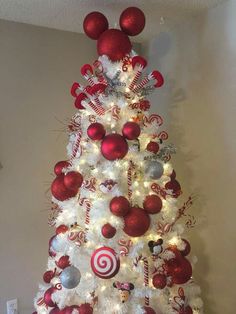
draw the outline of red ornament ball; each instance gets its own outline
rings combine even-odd
[[[162,208],[162,201],[160,197],[156,195],[153,194],[151,195],[146,196],[145,201],[144,199],[143,205],[144,209],[150,214],[155,214],[160,212]]]
[[[127,142],[124,138],[124,137],[118,134],[112,134],[105,136],[104,139],[103,138],[101,146],[101,151],[105,159],[106,158],[108,160],[112,160],[121,159],[127,154],[128,150],[128,146]]]
[[[106,55],[113,61],[118,61],[122,59],[128,54],[129,54],[132,48],[132,45],[128,36],[120,30],[116,29],[109,29],[102,33],[97,42],[97,49],[99,56]]]
[[[143,12],[143,11],[136,7],[129,7],[123,11],[120,17],[120,26],[123,32],[130,36],[134,36],[139,34],[140,33],[141,33],[145,26],[145,16]]]
[[[100,123],[96,123],[98,122],[94,123],[93,123],[88,127],[87,131],[87,135],[88,135],[90,139],[95,140],[100,140],[104,137],[106,132],[104,126]]]
[[[49,313],[50,314],[62,314],[62,311],[57,307],[53,308]]]
[[[149,228],[150,224],[150,218],[146,211],[145,211],[141,208],[136,207],[132,207],[129,212],[124,218],[124,222],[125,224],[124,228],[124,232],[128,235],[132,237],[139,237],[145,234]]]
[[[71,305],[73,306],[69,306],[65,308],[64,308],[60,314],[66,314],[79,313],[79,306],[75,305]],[[76,310],[78,311],[75,311]]]
[[[61,174],[55,178],[51,185],[51,190],[52,194],[57,200],[62,201],[63,201],[70,198],[75,196],[77,194],[77,190],[72,190],[67,188],[64,183],[64,174]]]
[[[153,286],[158,289],[164,289],[166,287],[167,281],[166,276],[162,274],[156,274],[152,279]]]
[[[166,261],[165,269],[166,268],[168,275],[169,275],[173,278],[172,279],[173,284],[183,284],[189,281],[192,275],[192,267],[190,262],[184,257],[180,257]]]
[[[183,256],[186,256],[190,253],[191,249],[190,243],[185,239],[182,239],[183,243],[184,241],[185,247],[182,251],[181,249],[180,251]]]
[[[154,311],[151,307],[145,306],[144,305],[145,314],[156,314],[155,309]]]
[[[83,181],[83,177],[79,172],[75,171],[69,171],[64,177],[64,183],[67,189],[72,190],[77,192],[78,190],[81,186]]]
[[[165,184],[165,189],[170,190],[172,190],[173,195],[176,199],[181,193],[181,187],[178,181],[174,179],[171,179],[170,181]]]
[[[57,305],[53,302],[52,297],[52,295],[55,291],[56,290],[53,287],[49,288],[49,289],[45,291],[44,296],[44,301],[47,306],[51,307],[55,307]]]
[[[63,167],[64,168],[68,168],[70,165],[71,164],[67,161],[59,161],[59,163],[58,161],[54,167],[54,172],[57,176],[61,174],[62,174]]]
[[[57,262],[56,260],[56,264],[59,268],[63,269],[69,266],[70,266],[69,256],[65,255],[66,256],[61,256]]]
[[[79,306],[79,314],[93,314],[93,309],[90,304],[86,303],[85,303]]]
[[[108,28],[108,21],[107,19],[102,13],[98,12],[90,12],[85,18],[83,24],[83,28],[86,35],[92,39],[97,40],[103,32],[107,30]]]
[[[192,314],[193,312],[191,307],[189,306],[186,307],[182,309],[179,309],[181,310],[177,313],[180,314]]]
[[[55,274],[55,272],[50,270],[48,271],[46,271],[43,276],[43,279],[45,283],[50,283],[53,278],[54,278]]]
[[[104,237],[108,239],[113,238],[116,233],[116,228],[111,225],[112,224],[106,223],[108,224],[103,225],[102,230],[102,234]]]
[[[130,210],[130,204],[128,200],[124,197],[122,196],[118,196],[120,197],[115,197],[111,200],[110,205],[110,209],[112,213],[116,216],[121,217],[125,216]]]
[[[137,123],[133,122],[128,122],[126,123],[125,123],[122,130],[123,136],[129,140],[134,140],[138,138],[141,132],[140,126]]]
[[[159,144],[156,142],[150,141],[152,142],[149,142],[146,148],[149,152],[152,152],[156,154],[159,150]]]
[[[56,228],[56,233],[57,235],[61,233],[66,233],[68,231],[68,227],[65,225],[61,225]]]

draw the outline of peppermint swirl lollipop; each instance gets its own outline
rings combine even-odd
[[[116,254],[116,253],[112,248],[104,246],[94,251],[91,258],[91,267],[96,276],[97,276],[103,279],[109,279],[113,277],[118,273],[120,266],[120,261]]]

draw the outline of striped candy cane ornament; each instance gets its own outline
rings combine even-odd
[[[140,56],[136,56],[132,58],[132,65],[133,69],[137,71],[130,85],[129,84],[129,89],[131,89],[132,90],[137,83],[142,73],[144,68],[146,67],[147,63],[145,59]]]
[[[153,80],[157,82],[152,86],[156,88],[157,88],[162,86],[164,83],[164,79],[162,75],[159,71],[153,71],[138,84],[133,90],[134,93],[138,92],[141,89],[151,81]]]
[[[137,267],[140,261],[143,261],[144,267],[144,283],[145,287],[149,287],[149,265],[147,257],[143,257],[141,254],[140,256],[136,258],[134,262],[134,266]],[[146,295],[145,298],[145,305],[149,306],[149,296]]]

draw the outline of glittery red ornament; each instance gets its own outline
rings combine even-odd
[[[63,201],[70,198],[75,196],[77,193],[77,191],[68,189],[65,185],[64,182],[64,174],[61,174],[55,178],[51,185],[51,191],[53,196],[60,201]]]
[[[105,136],[101,144],[101,151],[103,155],[106,159],[111,160],[121,159],[127,154],[128,150],[128,146],[127,142],[124,138],[124,137],[118,134],[110,134],[106,136]]]
[[[102,234],[105,238],[109,238],[107,239],[113,238],[116,233],[116,228],[111,225],[112,224],[106,223],[108,224],[103,225],[102,230],[101,229]]]
[[[62,310],[61,310],[60,314],[70,314],[74,313],[72,314],[79,313],[77,314],[81,313],[79,311],[79,306],[75,305],[71,305],[73,306],[68,306],[66,307]]]
[[[153,286],[158,289],[164,289],[166,287],[167,281],[166,276],[162,274],[156,274],[152,279]]]
[[[117,29],[109,29],[102,33],[97,42],[97,50],[99,55],[106,55],[113,61],[117,61],[122,59],[128,54],[129,54],[132,48],[132,45],[129,38],[126,34],[121,31]]]
[[[156,142],[150,141],[152,142],[149,142],[146,148],[147,150],[156,154],[159,150],[159,144]]]
[[[55,262],[57,266],[58,267],[62,269],[66,268],[66,267],[70,266],[69,256],[65,255],[66,256],[61,256],[58,261]]]
[[[86,303],[85,303],[79,306],[79,314],[93,314],[93,309],[90,304]]]
[[[148,229],[149,229],[150,223],[150,218],[146,211],[141,208],[136,207],[132,207],[129,212],[124,218],[124,222],[125,224],[124,228],[124,232],[128,235],[132,237],[139,237],[145,234]]]
[[[184,257],[183,258],[180,252],[181,257],[176,258],[166,261],[165,266],[166,272],[167,270],[168,275],[172,277],[172,282],[175,284],[183,284],[190,280],[190,279],[192,275],[192,267],[190,262]]]
[[[56,234],[65,233],[68,231],[68,227],[65,225],[61,225],[57,227],[56,230]]]
[[[171,179],[170,181],[165,184],[165,189],[170,190],[172,190],[173,196],[173,197],[177,198],[181,193],[181,187],[178,181],[174,179]]]
[[[64,184],[66,187],[66,188],[77,192],[78,190],[81,186],[83,181],[83,177],[79,172],[75,171],[69,171],[64,177]]]
[[[130,203],[125,197],[121,196],[117,197],[115,197],[111,200],[110,205],[110,209],[113,214],[120,217],[125,216],[130,210]]]
[[[122,130],[123,136],[129,140],[134,140],[138,138],[141,132],[140,126],[137,123],[133,122],[128,122],[126,123],[125,123]]]
[[[132,36],[139,35],[137,34],[141,33],[145,26],[145,16],[143,12],[143,11],[136,7],[129,7],[123,11],[120,17],[120,26],[123,32],[125,32],[127,35]]]
[[[183,243],[184,241],[185,247],[182,251],[181,249],[180,251],[183,256],[186,256],[190,253],[191,249],[190,243],[185,239],[182,239]]]
[[[193,311],[191,307],[189,306],[188,306],[183,309],[179,309],[181,310],[177,313],[180,314],[193,314]]]
[[[52,294],[55,292],[55,288],[52,287],[50,288],[49,289],[45,291],[44,296],[44,301],[47,306],[51,307],[55,307],[57,305],[53,302],[52,298]]]
[[[156,314],[155,309],[154,311],[151,307],[145,306],[144,305],[145,314]]]
[[[100,123],[93,123],[88,127],[87,131],[87,135],[88,135],[90,139],[95,140],[100,140],[104,137],[106,132],[104,126]]]
[[[45,283],[50,283],[53,278],[54,278],[55,274],[55,272],[51,270],[47,271],[46,271],[43,276],[43,279]]]
[[[83,24],[83,28],[86,35],[92,39],[97,40],[102,33],[108,29],[108,21],[107,19],[102,13],[98,12],[90,12],[85,18]]]
[[[49,313],[50,314],[62,314],[62,311],[57,307],[53,308]]]
[[[150,214],[154,214],[159,213],[162,208],[162,201],[160,197],[156,195],[153,194],[151,195],[146,196],[145,201],[144,199],[143,205],[144,209]]]
[[[64,168],[68,168],[70,165],[68,161],[59,161],[59,163],[58,161],[54,167],[54,172],[57,176],[61,174],[62,173],[62,169]]]

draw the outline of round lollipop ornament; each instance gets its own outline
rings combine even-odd
[[[112,248],[104,246],[94,251],[91,258],[91,267],[95,275],[103,279],[108,279],[112,278],[119,272],[120,266],[120,262],[119,258],[116,253]]]

